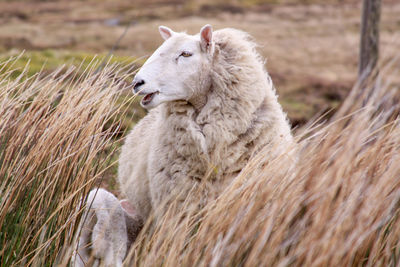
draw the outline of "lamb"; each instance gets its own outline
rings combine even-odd
[[[88,255],[90,248],[97,253],[96,257],[110,265],[120,265],[127,250],[151,212],[163,204],[166,199],[179,196],[184,199],[187,191],[201,183],[207,175],[207,197],[211,198],[217,196],[240,172],[245,166],[258,152],[267,150],[271,159],[287,152],[294,142],[286,116],[278,102],[274,87],[270,77],[264,68],[263,60],[256,51],[256,46],[247,33],[233,29],[223,29],[213,32],[211,25],[205,25],[198,34],[193,36],[185,33],[177,33],[166,27],[160,25],[159,30],[165,41],[146,62],[134,78],[133,85],[134,92],[144,96],[140,104],[150,112],[134,128],[129,134],[122,149],[119,161],[118,179],[122,197],[126,198],[120,205],[115,197],[112,201],[118,212],[108,213],[111,221],[119,221],[121,230],[115,231],[116,224],[101,225],[105,232],[103,240],[88,240],[88,236],[79,239],[79,246],[81,253]],[[104,206],[104,198],[112,199],[105,190],[99,190],[87,212],[96,217],[102,216],[100,211],[91,211],[99,206]],[[98,253],[105,246],[120,248],[118,252]],[[96,224],[83,223],[82,227],[91,230],[96,228]],[[81,266],[83,260],[74,260],[75,266]],[[112,234],[119,235],[125,233],[124,237],[112,238]],[[89,247],[89,241],[96,241]],[[105,221],[97,217],[97,222]]]
[[[116,197],[112,194],[103,189],[91,191],[86,201],[92,205],[86,205],[85,217],[86,221],[84,227],[81,227],[81,231],[79,241],[80,245],[77,252],[79,255],[74,255],[74,260],[75,266],[85,266],[89,261],[92,253],[94,257],[93,265],[99,265],[99,259],[103,259],[104,266],[122,266],[122,261],[126,254],[127,234],[126,222],[125,217],[125,213]],[[85,246],[92,243],[93,251],[91,251]]]

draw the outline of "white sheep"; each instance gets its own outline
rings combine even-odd
[[[75,266],[84,267],[87,263],[91,262],[96,266],[103,264],[106,266],[122,266],[122,262],[125,256],[127,249],[134,239],[141,227],[141,222],[135,220],[134,213],[129,203],[125,200],[120,201],[111,193],[103,189],[95,189],[90,192],[86,202],[87,203],[82,218],[78,241],[78,249],[73,256],[73,261]],[[127,228],[128,224],[132,227]]]
[[[211,183],[209,196],[216,196],[244,167],[257,152],[268,149],[271,159],[285,152],[293,143],[289,123],[278,102],[272,82],[264,67],[264,63],[247,33],[233,29],[224,29],[213,32],[209,24],[201,29],[200,34],[194,36],[183,33],[177,33],[166,27],[160,25],[159,30],[165,41],[146,62],[136,75],[133,82],[134,92],[144,96],[140,104],[150,111],[134,128],[127,137],[120,156],[118,177],[121,193],[126,200],[123,206],[115,205],[118,212],[108,213],[109,220],[118,221],[121,225],[120,230],[116,231],[114,222],[104,229],[108,233],[125,236],[109,238],[105,235],[103,241],[96,249],[96,240],[82,240],[80,248],[85,256],[92,249],[103,262],[110,265],[120,264],[130,243],[135,237],[150,213],[166,199],[179,193],[181,197],[185,197],[185,192],[200,182],[209,170],[213,169],[206,183]],[[93,200],[98,209],[104,204],[103,192]],[[82,226],[95,230],[97,225],[87,223]],[[109,252],[103,249],[105,243],[110,246]],[[93,242],[91,247],[83,246]],[[129,239],[127,231],[132,234]],[[113,202],[118,203],[116,197]]]

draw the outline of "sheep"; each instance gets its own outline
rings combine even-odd
[[[159,26],[159,32],[165,41],[145,63],[135,76],[132,84],[134,93],[144,96],[140,104],[150,111],[134,128],[128,135],[122,148],[119,161],[118,178],[121,195],[125,198],[124,205],[116,205],[118,212],[107,213],[118,218],[122,230],[125,226],[127,232],[113,230],[114,225],[106,227],[106,233],[114,233],[118,235],[124,232],[126,236],[108,239],[104,237],[112,248],[119,247],[118,255],[109,255],[97,253],[96,257],[107,263],[112,259],[118,265],[143,224],[152,212],[171,196],[185,198],[186,192],[200,183],[207,174],[208,189],[207,197],[215,197],[236,177],[249,161],[261,150],[267,151],[272,159],[287,152],[294,143],[288,120],[280,105],[271,79],[264,67],[263,59],[256,51],[256,45],[247,33],[239,30],[227,28],[213,32],[211,25],[205,25],[196,36],[175,32],[164,26]],[[101,198],[95,197],[92,209],[103,204]],[[79,244],[87,255],[87,238]],[[91,248],[99,252],[94,241]],[[82,227],[97,228],[87,223]],[[128,232],[134,233],[128,238]],[[102,190],[100,196],[105,194]]]
[[[86,201],[87,202],[81,223],[78,241],[78,249],[73,256],[73,262],[75,266],[83,267],[92,260],[93,265],[97,266],[103,264],[106,266],[122,266],[122,262],[124,258],[129,244],[132,243],[141,226],[140,222],[134,220],[132,206],[125,200],[119,201],[113,194],[103,189],[95,189],[90,192]],[[127,228],[128,224],[132,227]]]

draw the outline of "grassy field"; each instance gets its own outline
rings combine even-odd
[[[371,81],[364,93],[356,86],[331,119],[312,120],[295,131],[299,146],[299,159],[294,172],[283,173],[280,158],[272,160],[261,152],[218,198],[201,207],[188,196],[185,207],[177,209],[173,203],[167,207],[168,211],[160,221],[149,219],[126,261],[135,266],[186,266],[193,264],[200,266],[278,266],[295,265],[336,266],[340,265],[365,266],[396,266],[400,259],[400,237],[399,218],[400,204],[399,163],[400,157],[399,92],[387,79],[398,73],[400,62],[392,60],[391,65],[384,65],[377,80]],[[67,265],[75,244],[73,238],[81,212],[80,200],[91,188],[101,185],[106,173],[116,165],[120,138],[124,135],[120,118],[128,117],[133,100],[124,96],[133,65],[106,65],[102,71],[97,72],[98,63],[94,62],[84,70],[74,69],[61,70],[48,74],[29,76],[27,70],[15,79],[12,74],[12,61],[0,66],[4,72],[0,80],[0,175],[2,179],[0,185],[0,266],[30,265],[35,266]]]
[[[149,220],[126,261],[139,266],[236,265],[247,266],[330,265],[397,266],[400,261],[400,199],[399,106],[400,64],[399,59],[400,5],[394,1],[384,1],[381,28],[381,71],[377,80],[371,81],[364,95],[360,96],[356,81],[360,4],[355,1],[252,1],[164,1],[21,1],[0,1],[0,266],[32,265],[37,266],[67,265],[74,243],[73,237],[80,217],[80,200],[92,187],[103,186],[118,194],[115,179],[119,148],[126,133],[145,113],[131,93],[129,85],[136,70],[161,42],[157,29],[160,24],[195,34],[203,24],[210,23],[216,28],[233,27],[249,31],[260,45],[259,50],[268,59],[267,66],[280,96],[279,100],[291,119],[299,146],[299,160],[295,173],[282,173],[279,158],[259,170],[268,155],[259,155],[221,196],[200,209],[189,200],[184,210],[176,210],[172,204],[162,223]],[[111,57],[106,56],[126,29],[131,25]],[[366,96],[373,87],[375,92],[367,102]],[[318,115],[328,112],[326,116],[318,120]]]

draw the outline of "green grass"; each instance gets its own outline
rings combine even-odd
[[[133,57],[119,56],[114,55],[107,59],[108,55],[103,53],[98,55],[92,53],[75,51],[47,49],[45,50],[31,51],[27,51],[20,54],[19,52],[0,54],[0,63],[8,60],[13,57],[17,59],[14,60],[12,65],[13,71],[12,77],[15,78],[19,76],[23,71],[26,65],[29,64],[29,68],[26,73],[28,77],[32,76],[37,73],[47,74],[64,65],[69,66],[71,65],[81,66],[80,70],[82,71],[86,69],[89,65],[93,67],[98,67],[104,60],[110,64],[117,63],[123,67],[135,63],[140,66],[143,62]]]

